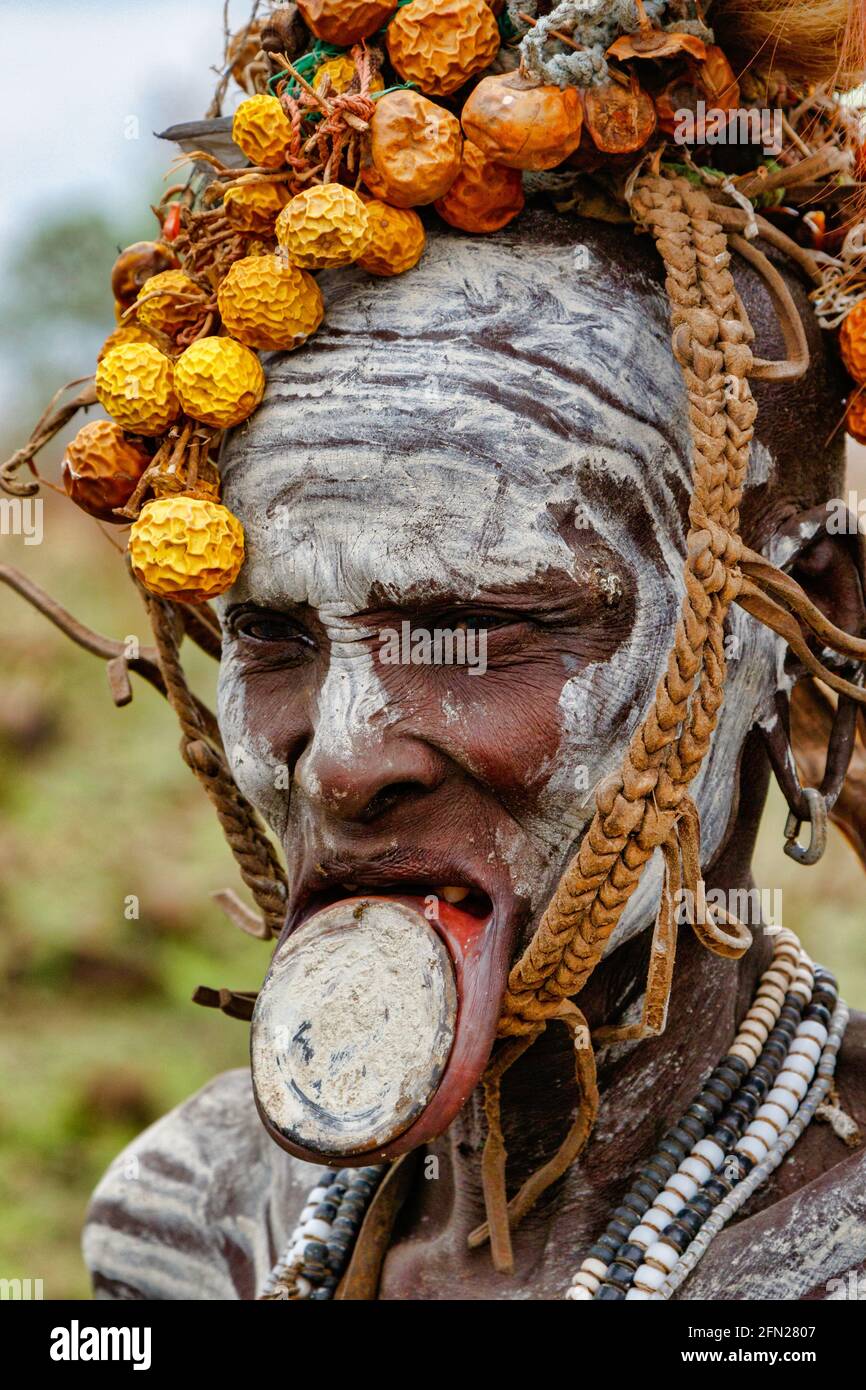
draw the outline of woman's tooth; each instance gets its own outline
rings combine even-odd
[[[437,890],[440,896],[446,901],[451,904],[456,904],[460,902],[469,895],[470,889],[466,887],[456,886],[444,886]]]

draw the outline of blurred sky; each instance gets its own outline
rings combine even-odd
[[[223,0],[0,0],[0,121],[4,196],[0,202],[0,305],[8,288],[10,257],[27,231],[79,206],[100,211],[129,228],[131,211],[141,205],[141,236],[153,236],[154,224],[147,206],[176,150],[155,140],[152,133],[174,122],[202,117],[210,102],[223,52]],[[0,410],[12,405],[16,388],[13,343],[0,332]],[[233,28],[241,27],[249,15],[252,0],[232,0],[229,13]],[[111,326],[111,304],[106,302],[106,332]]]

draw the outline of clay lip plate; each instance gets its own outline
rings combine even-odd
[[[495,903],[484,918],[439,901],[433,921],[425,915],[426,896],[385,893],[345,898],[288,922],[255,1006],[251,1030],[251,1062],[256,1103],[264,1126],[281,1148],[309,1162],[354,1165],[394,1158],[445,1131],[476,1086],[492,1049],[516,928],[514,912],[500,913]]]

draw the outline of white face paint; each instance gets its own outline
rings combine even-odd
[[[223,462],[225,501],[245,524],[247,562],[222,608],[247,603],[286,611],[307,604],[331,639],[327,675],[317,691],[313,740],[295,768],[296,793],[315,800],[321,793],[311,768],[321,747],[345,761],[410,714],[399,698],[387,695],[372,655],[373,629],[352,618],[371,609],[508,591],[555,572],[606,596],[616,614],[625,576],[632,587],[633,623],[610,658],[564,672],[559,701],[559,742],[533,810],[498,831],[495,852],[508,866],[512,884],[541,911],[592,812],[597,783],[616,768],[654,693],[673,635],[682,592],[683,512],[689,488],[689,449],[682,381],[670,350],[666,300],[641,269],[614,263],[616,294],[601,238],[585,272],[577,275],[567,226],[546,217],[556,234],[544,248],[517,232],[476,240],[446,234],[433,239],[420,266],[404,278],[376,282],[352,269],[321,277],[327,306],[326,324],[303,350],[270,363],[266,400],[249,425],[234,434]],[[694,790],[704,825],[705,864],[720,847],[728,824],[742,742],[774,686],[774,638],[737,610],[728,693],[711,754]],[[273,789],[274,750],[257,744],[230,642],[220,682],[220,717],[226,742],[250,749],[240,785],[281,834],[286,828],[289,791]],[[659,878],[653,870],[633,898],[613,940],[618,943],[653,919]],[[443,723],[459,733],[461,701],[450,688],[442,696]],[[770,462],[759,456],[762,480]]]

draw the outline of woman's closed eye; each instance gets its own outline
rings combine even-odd
[[[252,608],[238,610],[229,616],[229,629],[232,636],[245,640],[249,643],[271,648],[275,650],[281,648],[286,656],[294,654],[299,657],[316,650],[316,643],[308,631],[298,622],[284,613],[273,610]]]

